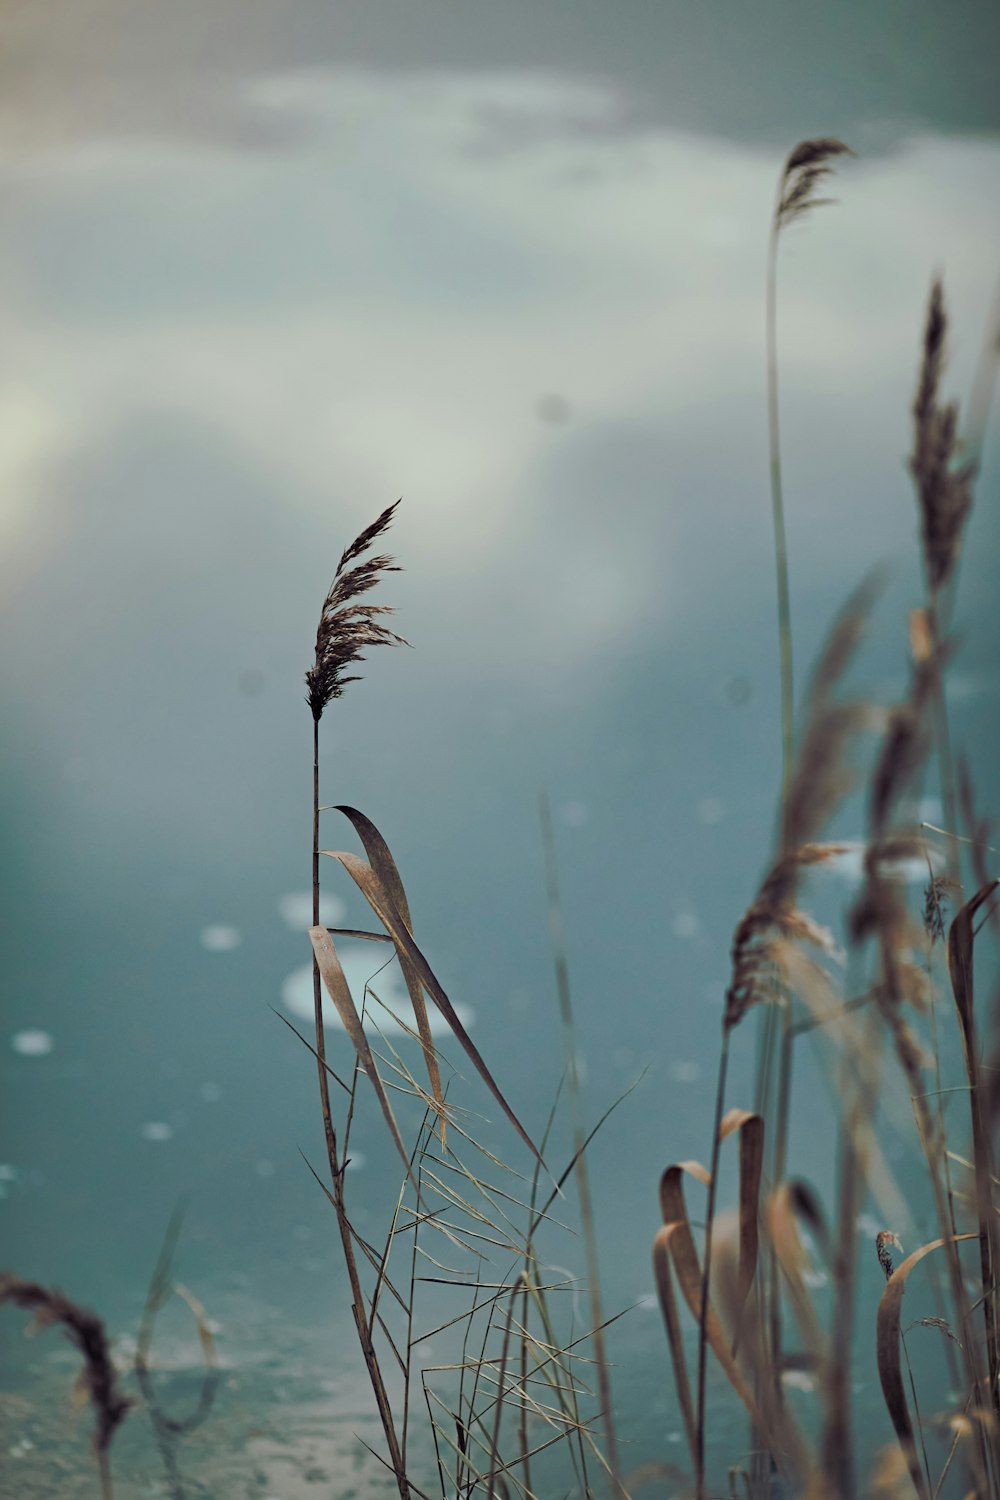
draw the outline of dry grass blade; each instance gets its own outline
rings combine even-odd
[[[345,1093],[350,1094],[351,1088],[319,1054],[317,1050],[288,1019],[273,1007],[270,1007],[274,1013],[302,1043],[318,1062],[325,1073],[334,1080]]]
[[[350,567],[390,525],[399,500],[389,507],[349,545],[342,555],[322,609],[316,637],[314,665],[306,672],[307,697],[315,723],[319,721],[328,703],[341,695],[346,684],[359,678],[344,675],[348,667],[364,659],[364,650],[375,645],[409,644],[380,623],[379,617],[394,613],[390,607],[358,604],[357,600],[379,583],[382,572],[399,571],[391,556],[377,556]]]
[[[572,1117],[575,1169],[590,1288],[591,1320],[595,1330],[594,1354],[597,1363],[600,1399],[603,1412],[607,1459],[616,1492],[621,1492],[620,1464],[609,1363],[602,1332],[603,1316],[600,1280],[589,1173],[583,1143],[582,1101],[577,1059],[576,1034],[572,1008],[567,953],[559,887],[554,833],[548,799],[544,792],[539,799],[551,941],[556,975],[556,983],[562,1026],[568,1090]]]
[[[738,1351],[742,1316],[756,1274],[758,1258],[758,1224],[760,1212],[759,1198],[764,1156],[764,1121],[761,1115],[736,1108],[727,1112],[720,1129],[720,1141],[735,1132],[739,1132],[739,1278],[737,1302],[734,1318],[736,1328],[732,1351],[735,1358]]]
[[[901,1322],[902,1304],[908,1278],[912,1271],[927,1255],[946,1245],[976,1238],[976,1234],[963,1234],[934,1240],[916,1250],[901,1263],[890,1276],[880,1302],[877,1315],[877,1362],[883,1395],[915,1488],[922,1500],[930,1500],[915,1440],[904,1387],[901,1357]]]
[[[673,1284],[671,1238],[682,1229],[677,1222],[665,1225],[658,1230],[653,1243],[653,1266],[656,1289],[665,1326],[675,1381],[675,1386],[683,1420],[687,1442],[693,1466],[698,1462],[695,1415],[691,1394],[682,1334]]]
[[[661,1179],[660,1192],[661,1210],[665,1225],[673,1229],[668,1244],[681,1292],[696,1322],[702,1322],[703,1276],[682,1186],[682,1178],[685,1171],[690,1171],[690,1164],[674,1164],[666,1169]],[[709,1297],[707,1297],[704,1318],[705,1336],[723,1371],[754,1421],[762,1420],[753,1395],[743,1378],[730,1352],[730,1345]]]
[[[994,1206],[991,1187],[993,1176],[993,1156],[980,1093],[980,1077],[974,1006],[973,960],[974,952],[974,917],[1000,884],[1000,880],[994,879],[985,885],[960,909],[949,929],[947,949],[949,973],[961,1029],[964,1059],[969,1086],[977,1216],[979,1221],[980,1258],[990,1386],[995,1409],[1000,1417],[1000,1394],[996,1385],[1000,1374],[995,1281],[998,1260]]]
[[[948,936],[948,966],[955,1001],[961,1025],[967,1074],[971,1085],[975,1087],[978,1071],[974,1012],[973,951],[974,943],[973,920],[978,911],[1000,885],[1000,879],[991,879],[958,912],[951,925]]]
[[[72,1302],[59,1291],[22,1278],[11,1272],[1,1272],[0,1277],[0,1304],[9,1303],[33,1314],[38,1329],[61,1324],[66,1335],[79,1351],[84,1360],[83,1375],[96,1415],[93,1444],[100,1470],[103,1496],[109,1500],[112,1493],[109,1462],[109,1451],[114,1434],[134,1403],[120,1392],[103,1323],[94,1313]]]
[[[315,958],[322,980],[374,1089],[390,1132],[409,1175],[411,1171],[409,1155],[402,1140],[396,1120],[375,1061],[372,1054],[332,940],[324,927],[311,927],[309,933]]]
[[[501,1466],[499,1450],[499,1438],[504,1404],[502,1399],[510,1341],[511,1327],[517,1295],[520,1285],[518,1281],[510,1292],[502,1342],[498,1380],[500,1398],[496,1400],[494,1425],[489,1446],[489,1469],[486,1488],[486,1500],[492,1500],[496,1490],[497,1471]]]
[[[350,853],[325,850],[321,852],[339,861],[358,886],[392,937],[399,952],[405,954],[412,964],[421,983],[447,1021],[453,1033],[466,1052],[483,1081],[521,1138],[536,1157],[539,1153],[497,1084],[487,1066],[394,904],[371,866]]]
[[[386,842],[377,828],[363,813],[350,806],[340,805],[335,809],[348,818],[360,838],[376,876],[388,894],[407,929],[412,933],[412,923],[406,893],[395,862]],[[415,1016],[434,1102],[437,1109],[442,1147],[446,1141],[446,1121],[441,1077],[436,1050],[432,1038],[422,984],[413,963],[404,952],[397,950],[401,969]]]
[[[766,1216],[768,1234],[787,1284],[792,1309],[808,1352],[822,1364],[827,1356],[823,1329],[803,1275],[811,1269],[810,1260],[799,1233],[797,1219],[804,1219],[816,1236],[825,1242],[826,1232],[819,1204],[806,1184],[796,1181],[787,1181],[780,1184],[771,1195],[767,1203]]]

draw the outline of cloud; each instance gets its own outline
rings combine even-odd
[[[550,73],[397,74],[315,68],[264,76],[245,88],[247,107],[312,125],[300,146],[280,158],[165,142],[96,140],[49,151],[43,173],[6,166],[17,197],[18,312],[10,315],[0,402],[31,412],[8,451],[24,473],[77,440],[115,442],[123,424],[153,408],[208,426],[327,539],[333,500],[339,536],[403,493],[407,565],[433,599],[474,597],[474,619],[438,619],[472,668],[536,673],[552,658],[569,674],[639,635],[649,606],[676,623],[691,600],[686,548],[703,548],[720,518],[752,517],[748,536],[768,545],[761,428],[763,256],[776,167],[775,153],[646,126],[614,130],[624,108],[614,88]],[[946,263],[956,327],[978,329],[1000,217],[983,184],[1000,166],[997,144],[919,139],[892,157],[846,165],[836,186],[842,201],[787,237],[781,265],[781,358],[792,402],[817,403],[790,415],[788,469],[802,515],[828,503],[823,486],[849,420],[890,446],[887,472],[909,506],[893,445],[903,442],[929,267]],[[889,509],[841,488],[836,523],[800,545],[798,569],[856,538],[846,519],[864,515],[876,546]],[[572,414],[557,426],[538,419],[539,398],[557,395]],[[959,355],[968,365],[976,345],[966,337]],[[643,453],[658,472],[638,473]]]

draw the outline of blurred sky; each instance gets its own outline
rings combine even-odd
[[[191,1190],[196,1231],[233,1265],[324,1211],[295,1148],[318,1143],[309,1059],[271,1013],[309,951],[279,903],[309,883],[309,720],[301,686],[323,597],[342,546],[400,494],[391,543],[405,569],[381,591],[414,649],[378,653],[324,724],[324,798],[359,805],[382,827],[406,879],[418,934],[532,1129],[540,1129],[560,1067],[535,800],[545,787],[555,806],[573,979],[594,1112],[649,1063],[651,1069],[597,1157],[598,1213],[626,1236],[616,1301],[643,1295],[657,1176],[667,1157],[704,1154],[729,935],[766,859],[779,780],[777,673],[764,395],[763,271],[776,179],[786,153],[803,136],[839,135],[855,148],[824,207],[784,235],[779,295],[783,435],[794,619],[800,679],[833,612],[872,562],[888,561],[891,579],[860,676],[881,693],[902,689],[906,608],[920,601],[914,502],[904,463],[923,312],[933,272],[943,272],[952,324],[947,392],[966,396],[1000,267],[1000,13],[992,3],[535,3],[170,1],[7,2],[0,13],[0,534],[3,538],[5,907],[8,923],[3,1051],[11,1244],[23,1272],[82,1285],[98,1303],[144,1281],[177,1191]],[[986,802],[995,801],[997,445],[989,446],[963,571],[952,709]],[[12,1051],[9,1038],[34,1029],[54,1039],[43,1056]]]

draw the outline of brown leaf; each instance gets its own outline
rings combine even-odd
[[[919,1460],[906,1399],[901,1363],[901,1320],[902,1304],[908,1278],[915,1266],[929,1254],[949,1243],[977,1238],[975,1234],[961,1234],[935,1240],[921,1247],[905,1259],[890,1276],[880,1301],[877,1316],[877,1362],[884,1399],[915,1487],[922,1500],[928,1500],[925,1477]]]
[[[411,1175],[410,1161],[366,1036],[332,940],[325,927],[317,926],[308,930],[318,968],[328,993],[374,1089],[390,1132],[406,1168],[407,1176]]]
[[[408,931],[412,934],[412,923],[407,898],[399,872],[388,846],[378,829],[363,813],[350,806],[340,805],[336,808],[352,823],[366,851],[370,865],[395,906]],[[432,1038],[423,989],[416,968],[406,953],[397,948],[397,955],[411,1001],[422,1046],[433,1098],[438,1111],[441,1143],[446,1144],[446,1119],[443,1092],[437,1054]]]
[[[522,1139],[536,1157],[541,1160],[540,1154],[504,1096],[446,994],[414,940],[400,913],[371,866],[348,852],[323,850],[323,854],[338,860],[358,886],[394,941],[398,952],[405,954],[413,965],[420,982],[446,1020],[486,1085]]]

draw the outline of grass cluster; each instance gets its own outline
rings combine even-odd
[[[889,1496],[1000,1495],[1000,1346],[995,1139],[1000,1112],[1000,1023],[975,992],[973,954],[997,911],[987,828],[976,812],[969,778],[952,749],[944,687],[959,559],[977,474],[981,437],[963,449],[958,408],[941,400],[947,322],[942,284],[934,282],[924,323],[910,459],[920,522],[926,596],[909,617],[909,689],[895,704],[853,700],[843,687],[878,595],[878,579],[864,579],[833,624],[796,721],[778,413],[777,266],[782,232],[818,205],[817,187],[849,148],[835,139],[802,142],[783,166],[773,215],[767,278],[768,407],[780,650],[782,778],[775,847],[733,936],[709,1163],[673,1162],[662,1172],[652,1266],[689,1468],[684,1480],[665,1464],[628,1472],[616,1434],[603,1310],[585,1153],[602,1120],[588,1126],[582,1100],[552,832],[546,804],[541,807],[556,984],[565,1044],[564,1072],[544,1135],[533,1142],[418,943],[402,878],[385,838],[360,810],[320,802],[320,724],[369,647],[405,643],[385,625],[391,610],[366,598],[396,564],[371,550],[393,522],[392,505],[345,550],[323,605],[307,685],[313,724],[313,928],[315,1036],[301,1039],[315,1057],[327,1160],[314,1174],[333,1211],[357,1342],[378,1412],[383,1444],[371,1450],[404,1500],[665,1494],[805,1495],[812,1500],[849,1500],[863,1490]],[[372,928],[348,933],[398,958],[413,1015],[392,1017],[416,1046],[393,1046],[376,989],[352,996],[336,951],[343,931],[320,924],[320,883],[325,860],[353,882],[371,909]],[[837,1104],[836,1175],[830,1204],[793,1172],[795,1055],[805,1036],[823,1037]],[[863,876],[842,944],[810,914],[810,875],[845,851],[825,831],[854,780],[860,742],[871,740]],[[104,1496],[111,1496],[110,1442],[129,1405],[119,1393],[98,1320],[46,1289],[7,1276],[0,1295],[64,1324],[84,1354]],[[352,1212],[346,1174],[363,1095],[370,1090],[400,1159],[382,1236],[362,1232]],[[934,1235],[900,1260],[901,1236],[921,1216],[883,1150],[880,1109],[893,1074],[907,1099]],[[431,1034],[432,1006],[530,1161],[524,1176],[489,1148]],[[876,1346],[886,1442],[874,1466],[860,1479],[852,1364],[864,1339]],[[171,1289],[169,1245],[154,1279],[136,1363],[175,1494],[183,1493],[172,1455],[185,1425],[159,1413],[148,1370],[153,1319]],[[859,1318],[858,1217],[869,1200],[892,1211],[870,1246],[887,1278],[872,1327]],[[565,1233],[566,1197],[577,1193],[587,1287],[555,1268],[550,1240]],[[729,1057],[747,1038],[756,1055],[755,1098],[745,1107],[728,1099]],[[325,993],[354,1047],[349,1066],[332,1067],[323,1030]],[[971,404],[982,427],[997,362],[997,329],[992,329]],[[946,829],[930,829],[913,812],[928,775],[940,783]],[[208,1367],[202,1399],[188,1424],[205,1418],[213,1393],[212,1335],[193,1295],[177,1287],[199,1321]],[[321,847],[324,813],[349,823],[364,855]],[[711,1432],[707,1394],[713,1364],[728,1384],[740,1423],[715,1400],[722,1432]],[[568,1161],[548,1161],[557,1108],[568,1112],[573,1147]],[[901,871],[916,858],[928,865],[922,908],[915,909]],[[957,1030],[964,1075],[954,1084],[943,1074],[947,1028]],[[738,1156],[736,1204],[721,1204],[720,1171],[727,1151]],[[947,1364],[949,1396],[928,1406],[926,1367]],[[725,1439],[733,1436],[728,1475],[706,1461]],[[962,1097],[964,1120],[943,1107],[949,1089]],[[692,1214],[687,1192],[704,1192],[704,1208]],[[911,1300],[933,1309],[907,1322]],[[929,1361],[925,1336],[942,1344]]]

